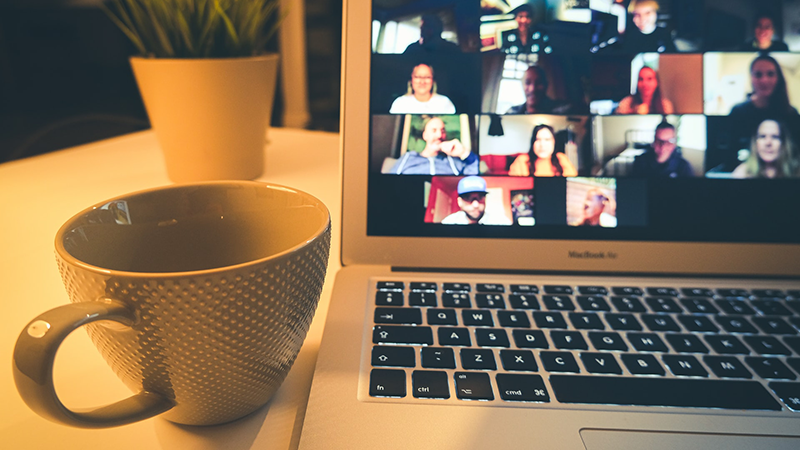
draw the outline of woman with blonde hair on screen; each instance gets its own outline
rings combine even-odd
[[[793,158],[791,141],[786,135],[784,126],[775,120],[767,119],[760,123],[755,134],[751,140],[751,150],[748,159],[731,172],[734,178],[782,178],[796,176]]]
[[[551,177],[559,176],[570,177],[577,176],[577,171],[564,152],[555,152],[555,131],[550,125],[539,124],[533,129],[529,153],[518,156],[509,168],[509,176],[524,176]]]
[[[627,96],[621,100],[618,107],[614,113],[618,114],[674,114],[674,109],[672,103],[667,99],[662,96],[659,77],[656,71],[652,67],[644,66],[639,71],[636,92],[632,95]]]

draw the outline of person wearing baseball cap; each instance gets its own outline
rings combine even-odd
[[[458,184],[457,189],[458,196],[457,200],[460,210],[447,216],[442,220],[441,224],[460,225],[476,224],[491,225],[511,225],[511,221],[504,214],[486,214],[486,197],[488,193],[486,181],[482,177],[476,176],[468,176],[461,179]]]

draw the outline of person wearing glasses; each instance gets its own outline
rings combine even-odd
[[[454,114],[456,110],[454,105],[448,97],[437,93],[433,67],[427,64],[418,64],[413,68],[408,86],[407,93],[395,99],[390,108],[389,114]]]
[[[654,141],[645,152],[634,159],[632,170],[630,175],[636,177],[664,177],[673,178],[694,176],[694,172],[689,162],[683,158],[680,150],[676,144],[677,140],[675,127],[664,120],[656,127]]]

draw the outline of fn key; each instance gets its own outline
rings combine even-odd
[[[406,378],[405,371],[401,370],[381,369],[373,369],[370,374],[370,378],[369,395],[373,397],[399,397],[401,398],[406,396]]]

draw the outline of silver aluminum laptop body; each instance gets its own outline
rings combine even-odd
[[[372,12],[369,0],[344,1],[343,56],[342,184],[343,190],[341,270],[336,274],[334,290],[318,357],[300,442],[300,449],[517,448],[584,449],[651,448],[655,449],[698,448],[709,449],[800,448],[800,413],[784,407],[779,411],[742,411],[725,409],[572,404],[557,402],[551,389],[549,403],[464,401],[453,395],[449,399],[423,400],[410,395],[400,399],[369,396],[370,351],[373,345],[373,312],[377,281],[401,280],[441,283],[448,282],[552,285],[653,286],[703,286],[712,289],[730,287],[800,289],[800,244],[774,244],[536,239],[497,239],[376,236],[367,234],[367,223],[370,122],[370,86],[380,80],[370,79]]]

